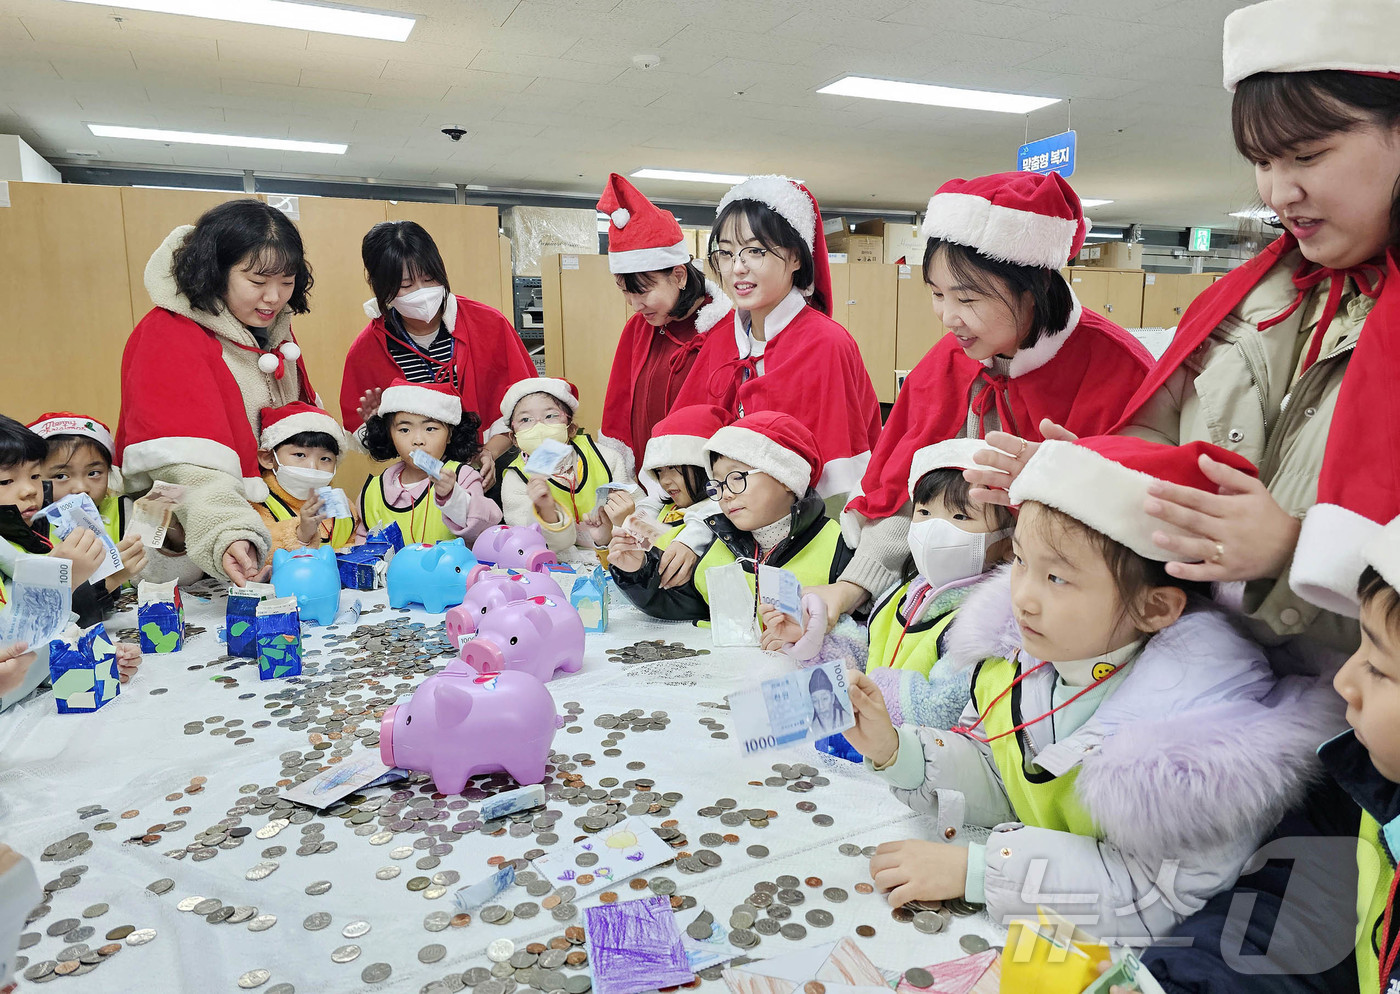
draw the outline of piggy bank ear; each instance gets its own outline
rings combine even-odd
[[[542,527],[537,521],[528,526],[529,530],[543,537]]]
[[[424,553],[421,562],[422,568],[427,571],[432,571],[441,559],[443,555],[443,550],[435,546]]]
[[[273,564],[274,568],[280,568],[292,556],[288,550],[279,548],[274,551],[273,560]]]
[[[320,560],[332,562],[336,561],[334,549],[328,544],[324,544],[315,550],[315,554]]]
[[[461,537],[445,542],[439,542],[438,547],[455,548],[465,548],[465,544],[463,539]]]
[[[479,564],[469,571],[467,578],[467,590],[471,589],[477,582],[483,578],[489,567]]]
[[[467,688],[452,681],[444,681],[436,689],[434,697],[434,715],[437,727],[444,730],[460,726],[468,717],[472,709],[473,697]]]

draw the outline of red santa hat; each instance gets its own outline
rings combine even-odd
[[[1159,480],[1216,493],[1219,488],[1199,468],[1201,454],[1254,476],[1258,470],[1247,459],[1212,444],[1198,441],[1176,447],[1127,436],[1096,436],[1073,441],[1043,441],[1010,488],[1010,500],[1016,504],[1033,501],[1053,507],[1148,559],[1166,563],[1177,558],[1152,541],[1154,532],[1174,533],[1176,528],[1145,513],[1149,485]]]
[[[1018,265],[1050,269],[1061,269],[1080,251],[1090,227],[1077,194],[1059,174],[1042,175],[1026,172],[1007,172],[971,179],[952,179],[941,186],[929,202],[920,235],[969,247],[989,258]]]
[[[49,412],[42,415],[27,426],[46,440],[59,435],[74,435],[84,437],[98,444],[106,453],[110,468],[108,489],[120,492],[122,487],[120,471],[114,464],[115,445],[113,436],[107,425],[99,420],[71,412]]]
[[[767,474],[800,498],[815,484],[822,471],[822,459],[816,439],[808,428],[791,415],[773,411],[763,411],[746,416],[716,431],[703,448],[711,468],[716,457],[725,456],[748,465]]]
[[[463,412],[460,395],[447,384],[437,383],[412,383],[402,378],[397,378],[382,393],[377,413],[382,417],[397,413],[410,413],[433,419],[452,426],[460,424]]]
[[[609,237],[608,256],[610,271],[615,274],[650,272],[688,263],[692,258],[678,222],[672,214],[655,206],[626,179],[613,172],[597,205],[597,210],[609,215]]]
[[[339,423],[327,412],[311,404],[298,401],[276,408],[264,407],[260,413],[261,430],[259,440],[259,449],[272,451],[292,437],[305,432],[325,433],[335,440],[342,455],[347,451],[349,443]]]
[[[1269,0],[1230,12],[1224,23],[1223,63],[1225,88],[1233,93],[1241,80],[1261,72],[1285,73],[1324,70],[1337,70],[1400,79],[1400,5],[1394,0]]]
[[[830,269],[827,248],[819,205],[813,194],[801,183],[788,177],[779,175],[760,175],[749,177],[729,190],[721,200],[716,212],[718,217],[731,202],[750,200],[764,204],[787,222],[807,245],[814,258],[814,286],[798,288],[805,296],[819,290],[826,303],[826,312],[830,316],[832,298]]]
[[[1376,570],[1384,581],[1392,587],[1400,591],[1400,518],[1396,518],[1384,526],[1377,526],[1373,539],[1366,545],[1362,554],[1364,565],[1368,565]],[[1357,573],[1356,586],[1360,584],[1360,572]]]
[[[650,491],[661,492],[655,471],[668,466],[695,466],[709,472],[710,462],[705,452],[706,445],[717,432],[732,421],[726,409],[711,405],[693,405],[676,409],[655,424],[645,450],[640,477]]]
[[[544,393],[554,398],[564,405],[571,415],[577,411],[579,404],[578,388],[567,379],[551,377],[531,377],[516,382],[506,392],[501,403],[501,413],[506,422],[510,423],[514,411],[519,402],[527,396],[536,393]]]
[[[939,469],[967,470],[976,466],[979,470],[989,468],[976,463],[973,457],[975,453],[990,448],[983,439],[962,438],[945,440],[923,447],[915,452],[912,459],[908,484],[909,493],[911,500],[918,483],[927,473]]]

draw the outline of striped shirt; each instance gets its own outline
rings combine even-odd
[[[412,383],[429,383],[435,381],[443,367],[436,363],[451,364],[454,347],[454,338],[441,324],[436,335],[426,347],[409,336],[397,316],[391,311],[390,335],[386,336],[389,354],[402,371],[405,379]],[[418,353],[407,347],[403,341],[412,342]],[[431,357],[436,362],[428,362],[419,352]]]

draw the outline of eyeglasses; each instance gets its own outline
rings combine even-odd
[[[746,471],[736,471],[729,474],[721,480],[707,480],[705,487],[705,493],[712,499],[718,500],[726,489],[730,495],[736,496],[743,493],[747,486],[747,480],[750,475],[768,475],[760,470],[750,470]]]
[[[762,247],[742,247],[737,254],[738,259],[743,262],[746,268],[755,269],[762,266],[769,254],[768,250]],[[712,267],[717,270],[728,271],[733,268],[736,254],[725,249],[716,249],[710,253],[709,259]]]

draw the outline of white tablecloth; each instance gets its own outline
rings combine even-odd
[[[186,622],[207,628],[176,654],[150,656],[118,699],[95,714],[60,716],[45,693],[0,716],[0,838],[32,859],[43,883],[73,864],[90,867],[78,886],[54,893],[51,912],[28,928],[44,937],[24,953],[31,964],[54,958],[65,943],[46,934],[46,926],[101,901],[112,910],[92,920],[94,949],[108,930],[124,924],[157,929],[155,941],[119,952],[88,975],[56,979],[63,990],[195,992],[232,991],[243,972],[261,968],[300,991],[417,990],[431,981],[487,962],[483,949],[492,938],[509,937],[519,944],[563,933],[549,913],[497,927],[481,922],[432,934],[423,928],[425,914],[452,910],[451,894],[430,902],[405,888],[417,857],[394,861],[388,851],[416,836],[375,847],[338,818],[321,818],[334,853],[298,857],[299,826],[265,842],[249,835],[242,846],[200,863],[163,856],[225,818],[244,784],[272,785],[279,779],[283,752],[308,749],[308,733],[277,726],[249,728],[267,717],[266,695],[284,689],[285,681],[258,682],[254,666],[193,668],[224,654],[216,633],[223,623],[224,599],[186,598]],[[849,901],[829,904],[815,888],[790,919],[803,924],[805,911],[826,907],[836,919],[829,929],[809,927],[805,941],[768,936],[747,954],[759,959],[853,934],[858,925],[872,925],[877,935],[857,941],[877,965],[891,972],[961,956],[957,938],[971,930],[998,943],[1000,931],[983,915],[955,920],[948,930],[932,937],[894,920],[881,896],[856,894],[854,884],[868,880],[868,860],[839,854],[838,846],[928,836],[928,828],[858,766],[802,746],[745,759],[735,738],[716,740],[698,718],[727,720],[728,712],[703,705],[793,665],[783,657],[732,648],[682,660],[625,665],[608,661],[606,650],[654,637],[709,648],[708,630],[652,621],[615,595],[609,632],[589,635],[584,669],[549,684],[556,701],[582,704],[579,733],[557,732],[553,748],[566,754],[590,753],[597,765],[579,770],[594,787],[604,777],[654,779],[657,792],[679,791],[685,798],[672,809],[694,852],[702,832],[738,833],[741,843],[719,847],[723,865],[694,876],[667,865],[642,873],[669,877],[724,923],[757,883],[787,873],[847,889]],[[457,870],[464,885],[490,874],[489,856],[516,857],[536,845],[534,838],[486,837],[474,832],[460,839],[438,868]],[[626,734],[619,758],[604,757],[595,716],[637,708],[669,713],[669,729]],[[251,933],[244,925],[210,924],[175,905],[193,894],[279,916],[271,930]],[[767,829],[727,828],[695,812],[722,797],[780,812]],[[771,763],[815,765],[832,783],[805,794],[748,783],[771,776]],[[218,715],[243,718],[254,743],[236,746],[232,736],[185,735],[184,722]],[[65,863],[40,862],[43,848],[81,830],[95,842],[89,852]],[[278,870],[258,882],[244,879],[265,846],[287,844]],[[150,825],[182,817],[187,825],[149,848],[125,841]],[[587,809],[555,801],[561,847],[579,834],[572,821]],[[373,988],[361,983],[361,969],[379,960],[393,965],[392,979]],[[418,949],[435,941],[447,945],[447,957],[432,966],[418,962]],[[330,951],[353,941],[364,951],[352,964],[332,963]],[[323,931],[305,932],[301,921],[314,911],[330,912],[334,922]],[[824,829],[794,805],[812,801],[835,822]],[[386,603],[382,592],[346,593],[342,606],[359,597],[366,608]],[[356,918],[371,923],[370,933],[352,941],[340,931]],[[196,776],[208,778],[202,793],[167,802]],[[164,897],[148,893],[145,885],[166,876],[177,883]],[[327,630],[307,625],[305,649],[321,648]],[[303,889],[317,879],[334,884],[324,896],[309,897]],[[392,863],[403,868],[400,877],[381,882],[374,871]],[[361,619],[364,625],[404,616],[386,608]],[[516,887],[498,900],[508,907],[531,898]],[[134,625],[134,611],[108,621],[109,631]],[[99,804],[110,813],[82,820],[78,808]],[[759,861],[744,852],[754,842],[772,851]],[[408,617],[431,625],[442,620],[415,610]],[[242,822],[256,831],[267,819],[253,813]],[[645,895],[616,882],[621,900]],[[230,690],[214,680],[226,674],[239,682]],[[93,831],[105,819],[119,823],[114,831]],[[171,813],[181,804],[194,809],[183,817]],[[645,770],[629,771],[626,763],[641,760]]]

